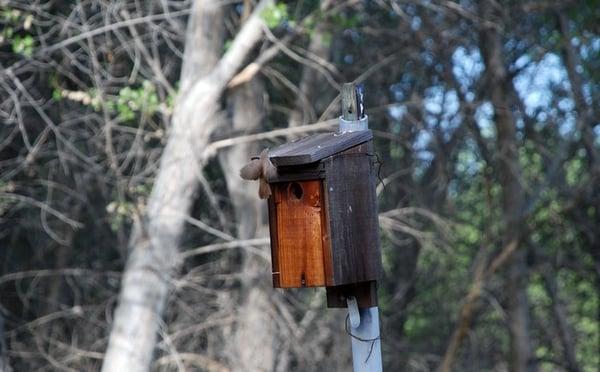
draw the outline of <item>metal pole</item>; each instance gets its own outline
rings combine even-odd
[[[362,308],[358,308],[356,297],[351,296],[347,298],[348,310],[348,317],[346,323],[346,329],[351,337],[353,364],[353,368],[354,372],[382,372],[382,362],[379,317],[379,312],[378,307]],[[342,115],[339,119],[340,126],[338,131],[341,133],[368,130],[368,118],[365,114],[364,103],[364,94],[362,86],[357,86],[353,83],[348,83],[343,85],[342,90]]]
[[[379,321],[379,312],[378,307],[359,309],[360,320],[360,324],[357,328],[350,326],[349,330],[351,335],[353,363],[353,368],[354,372],[382,372],[382,360]]]

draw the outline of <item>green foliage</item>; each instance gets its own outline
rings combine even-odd
[[[147,198],[151,191],[150,185],[144,184],[140,184],[129,188],[128,193],[128,200],[112,200],[106,207],[106,211],[108,215],[108,220],[111,230],[117,231],[124,225],[132,222],[135,214],[140,213],[143,211]]]
[[[261,13],[262,18],[270,29],[273,29],[279,26],[284,22],[289,19],[288,11],[286,3],[279,2],[269,6],[263,10],[262,15]]]
[[[62,95],[60,89],[54,88],[52,91],[52,97],[55,101],[59,101],[62,100]]]
[[[0,44],[6,41],[10,43],[13,53],[27,57],[31,57],[33,55],[34,47],[34,40],[33,36],[27,33],[22,34],[18,33],[23,30],[28,31],[31,27],[33,19],[33,15],[24,13],[17,9],[6,8],[0,12],[0,19],[4,25],[3,29],[0,32]]]
[[[566,161],[564,165],[564,169],[566,176],[566,180],[569,186],[574,186],[581,183],[582,180],[587,177],[583,159],[579,157]]]
[[[528,296],[531,304],[534,308],[549,308],[551,305],[551,300],[543,283],[542,279],[539,274],[535,274],[537,275],[532,275],[529,285],[527,289]]]
[[[569,319],[573,325],[575,338],[581,342],[576,342],[576,357],[581,364],[584,371],[588,372],[596,371],[596,367],[600,364],[600,355],[597,350],[598,345],[596,341],[600,338],[600,324],[597,317],[600,306],[600,297],[598,296],[597,287],[584,277],[568,270],[559,270],[557,278],[559,285],[559,289],[563,294],[563,300],[566,305]]]
[[[124,122],[131,122],[139,115],[150,116],[156,113],[160,108],[159,98],[155,87],[151,82],[146,80],[142,82],[141,86],[134,88],[128,86],[119,90],[118,96],[103,96],[95,88],[91,88],[86,91],[70,91],[62,89],[56,80],[51,77],[52,93],[52,97],[56,102],[65,99],[81,103],[81,104],[92,107],[95,111],[99,111],[104,108],[111,114],[117,115],[118,119]],[[176,94],[175,92],[167,97],[165,105],[168,110],[173,108]]]
[[[135,211],[134,203],[122,201],[113,201],[106,206],[106,211],[109,216],[109,224],[112,231],[118,231],[121,226],[126,222],[131,220]]]
[[[166,98],[166,108],[171,112],[173,111],[178,94],[178,85]]]
[[[323,44],[327,47],[330,47],[332,42],[333,37],[332,33],[323,31],[325,32],[322,32],[322,40]]]
[[[159,105],[158,97],[154,85],[146,79],[139,88],[126,87],[120,90],[116,103],[116,108],[119,118],[124,121],[130,121],[134,119],[137,114],[151,115],[158,111]]]
[[[21,54],[27,57],[31,57],[33,53],[33,49],[34,41],[32,35],[20,36],[16,35],[12,41],[12,48],[13,52],[17,54]]]
[[[21,19],[22,15],[21,11],[17,9],[6,8],[0,12],[0,16],[1,16],[4,22],[16,23]]]
[[[0,33],[0,43],[2,43],[7,40],[11,39],[14,33],[14,28],[9,26],[5,26],[3,30]]]
[[[223,45],[223,52],[227,52],[231,46],[233,41],[231,40],[233,39],[229,39],[225,41]]]

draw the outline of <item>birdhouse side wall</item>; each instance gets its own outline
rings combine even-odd
[[[376,192],[376,172],[372,140],[359,145],[323,160],[326,175],[324,183],[331,245],[333,280],[335,286],[370,281],[379,279],[381,270],[380,237],[379,238]]]

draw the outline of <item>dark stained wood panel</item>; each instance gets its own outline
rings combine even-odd
[[[328,212],[329,230],[331,242],[334,286],[375,280],[379,279],[381,268],[380,246],[375,188],[376,176],[373,164],[373,153],[372,142],[367,142],[323,160],[327,177],[324,182],[325,194],[325,201],[329,208]]]
[[[354,296],[357,300],[358,308],[368,308],[378,306],[377,287],[377,281],[369,281],[367,282],[363,282],[337,286],[330,286],[326,287],[327,303],[327,307],[332,308],[347,308],[347,298],[350,296]]]
[[[267,181],[271,183],[280,182],[285,182],[303,180],[325,179],[325,175],[324,166],[319,162],[313,163],[295,166],[279,166],[275,175],[272,175]]]
[[[284,182],[272,184],[273,193],[272,204],[270,209],[271,239],[277,242],[272,244],[273,252],[273,278],[274,286],[282,288],[313,287],[327,285],[326,272],[332,272],[331,267],[326,271],[324,255],[330,255],[327,227],[324,223],[324,213],[322,205],[322,180],[309,180],[294,182]]]
[[[297,141],[285,144],[275,148],[269,151],[269,157],[272,163],[278,167],[282,166],[299,165],[313,163],[332,155],[343,151],[372,139],[374,134],[369,130],[364,131],[341,133],[324,133],[308,136]]]

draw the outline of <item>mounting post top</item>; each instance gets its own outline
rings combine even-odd
[[[342,114],[339,119],[340,124],[339,133],[360,131],[368,129],[368,118],[365,114],[364,101],[364,89],[362,84],[349,83],[345,83],[342,88]]]

